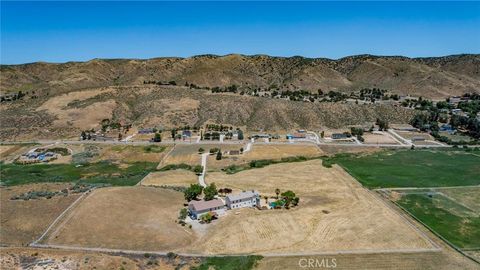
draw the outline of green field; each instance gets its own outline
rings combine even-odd
[[[365,186],[371,188],[415,187],[434,187],[480,185],[480,151],[448,150],[390,150],[369,154],[339,154],[332,157],[324,158],[324,165],[328,167],[335,163],[341,166]]]
[[[480,218],[479,213],[462,205],[457,203],[448,197],[441,194],[431,194],[427,193],[421,194],[411,194],[405,193],[397,203],[409,212],[414,216],[450,242],[460,248],[480,248]]]
[[[6,164],[0,164],[0,184],[8,186],[44,182],[77,182],[98,183],[107,184],[115,186],[130,186],[136,184],[151,171],[155,170],[157,164],[150,162],[139,162],[124,164],[126,166],[122,166],[106,161],[91,163],[81,165],[67,164],[40,164],[28,165]]]
[[[204,260],[200,265],[196,267],[192,267],[191,269],[196,270],[208,270],[212,269],[219,270],[248,270],[253,269],[257,262],[257,261],[262,259],[262,256],[257,256],[252,255],[248,256],[237,256],[215,257],[209,257]]]

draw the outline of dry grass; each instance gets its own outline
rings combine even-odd
[[[101,102],[97,102],[82,108],[70,108],[66,106],[71,102],[81,100],[85,100],[106,93],[111,92],[111,88],[98,88],[96,89],[73,92],[53,97],[37,108],[37,111],[42,111],[44,110],[53,115],[58,119],[54,121],[53,126],[59,127],[64,126],[73,126],[77,128],[84,129],[97,128],[102,119],[111,118],[113,111],[116,106],[115,100],[109,100]]]
[[[31,145],[26,145],[16,144],[14,145],[0,145],[0,160],[6,163],[11,163],[16,158],[20,155],[27,151],[29,149],[34,147]]]
[[[164,185],[171,186],[188,186],[191,184],[198,183],[197,176],[193,172],[185,170],[170,170],[168,171],[154,172],[150,173],[142,180],[141,185],[148,186],[160,186]]]
[[[400,135],[402,137],[406,139],[410,140],[414,137],[423,137],[427,139],[428,140],[434,140],[434,139],[430,134],[422,132],[406,131],[396,131],[396,133]],[[414,142],[417,143],[419,142]]]
[[[469,269],[478,269],[478,265],[459,254],[453,254],[458,256],[452,256],[451,252],[443,251],[441,252],[401,253],[395,253],[387,254],[383,253],[373,254],[338,254],[313,256],[283,257],[266,257],[260,261],[256,269],[263,270],[303,269],[329,269],[328,267],[300,267],[309,264],[304,259],[309,259],[318,260],[318,263],[329,263],[330,269],[342,270],[355,270],[360,269],[383,270],[402,270],[406,269],[415,270],[436,269],[434,270]],[[335,260],[335,267],[332,266]]]
[[[172,146],[164,146],[165,148],[162,152],[158,153],[152,152],[147,152],[145,149],[146,146],[117,145],[116,145],[114,146],[102,146],[98,157],[94,160],[98,161],[103,160],[109,160],[121,162],[125,163],[134,162],[159,162],[163,157],[169,150]],[[162,147],[161,145],[157,147]]]
[[[272,159],[278,159],[286,157],[299,156],[311,157],[316,156],[323,154],[323,153],[319,148],[314,145],[299,145],[294,144],[290,145],[257,145],[253,146],[252,150],[244,155],[245,159],[249,160]]]
[[[20,200],[10,200],[11,197],[30,191],[58,191],[69,186],[69,184],[57,184],[49,183],[47,184],[35,184],[11,187],[7,188],[0,188],[0,218],[1,222],[0,231],[0,243],[10,245],[25,245],[31,242],[41,235],[46,229],[57,217],[64,210],[80,196],[78,195],[70,195],[66,197],[61,196],[57,196],[50,199],[39,199],[26,201]]]
[[[451,199],[460,204],[479,214],[480,214],[480,187],[476,187],[471,187],[459,188],[437,189],[446,195]]]
[[[123,187],[121,188],[103,188],[95,191],[84,200],[49,237],[46,242],[50,244],[58,244],[91,247],[146,250],[172,250],[190,244],[192,240],[192,231],[175,223],[176,219],[184,201],[182,193],[164,189],[143,187]]]
[[[142,254],[137,255],[111,254],[95,252],[58,250],[54,249],[22,248],[2,248],[0,251],[0,268],[5,270],[22,269],[26,269],[21,265],[31,264],[31,269],[75,269],[82,270],[105,269],[122,269],[126,270],[149,269],[161,269],[170,270],[177,269],[176,266],[180,264],[180,258],[170,260],[164,257],[151,256],[147,258]],[[186,263],[186,267],[192,266],[198,264],[197,259],[189,259],[182,258],[183,263]]]
[[[271,159],[278,160],[282,158],[299,156],[312,157],[320,156],[323,152],[319,148],[314,145],[301,145],[297,144],[285,145],[277,145],[273,144],[267,145],[260,145],[253,145],[251,151],[241,155],[235,155],[231,156],[227,155],[223,156],[222,160],[216,160],[216,155],[209,156],[207,166],[208,171],[217,171],[230,165],[235,164],[235,165],[244,164],[254,160]],[[236,145],[234,146],[230,145],[231,150],[238,150],[242,147],[245,148],[245,145]],[[227,150],[222,147],[222,151]]]
[[[385,206],[371,193],[360,185],[339,167],[328,169],[323,167],[318,159],[313,161],[272,165],[264,168],[245,171],[232,175],[226,175],[222,173],[211,173],[207,175],[207,182],[216,182],[219,187],[230,187],[236,190],[258,189],[261,194],[273,196],[275,187],[283,191],[289,189],[295,191],[301,198],[300,206],[294,209],[265,211],[246,209],[218,220],[208,231],[206,235],[191,246],[191,250],[208,254],[223,253],[248,253],[252,252],[275,253],[319,252],[345,250],[367,250],[384,249],[389,250],[415,248],[431,248],[431,244],[413,229],[393,211]]]
[[[364,143],[371,144],[398,144],[395,140],[387,135],[383,134],[375,133],[366,133],[362,136],[365,140]]]

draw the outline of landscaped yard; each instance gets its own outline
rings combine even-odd
[[[106,161],[99,161],[101,162],[90,163],[82,165],[66,164],[40,164],[28,165],[6,164],[0,164],[1,184],[9,186],[32,183],[47,182],[73,182],[82,181],[90,183],[100,183],[109,184],[115,186],[129,186],[134,185],[150,172],[155,170],[157,163],[149,162],[139,162],[119,164]]]
[[[367,154],[339,154],[333,157],[324,158],[324,164],[328,166],[335,162],[340,165],[365,186],[371,188],[400,187],[438,187],[449,186],[480,185],[480,151],[446,150],[390,150]]]

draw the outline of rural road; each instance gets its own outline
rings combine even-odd
[[[66,140],[38,140],[36,141],[2,141],[0,144],[28,144],[26,143],[35,144],[73,144],[71,145],[80,144],[86,144],[84,143],[93,144],[120,145],[148,145],[152,144],[165,145],[172,145],[174,142],[160,142],[138,141],[130,141],[126,142],[120,141],[88,141]],[[289,145],[293,144],[298,145],[308,145],[331,146],[354,147],[372,147],[395,148],[407,148],[411,147],[411,144],[407,145],[403,144],[360,144],[352,143],[354,144],[336,143],[316,143],[312,141],[293,141],[289,142],[271,142],[267,143],[263,142],[255,142],[255,144],[284,145]],[[237,145],[245,143],[244,141],[226,141],[222,142],[216,141],[202,141],[194,143],[201,145],[203,144],[208,145],[216,144],[221,145]],[[444,148],[453,147],[453,146],[441,144],[435,144],[433,145],[414,145],[418,148]],[[175,145],[183,145],[194,144],[191,142],[176,142]],[[471,145],[468,147],[480,147],[480,145]],[[252,144],[250,141],[247,146],[247,147]]]
[[[330,255],[353,254],[368,254],[391,253],[438,252],[442,249],[415,248],[417,249],[389,249],[367,250],[341,250],[335,251],[315,252],[293,253],[254,253],[257,255],[261,255],[265,257],[281,257],[304,256],[319,256]],[[89,251],[111,253],[120,254],[118,253],[143,255],[144,254],[152,254],[164,256],[170,252],[162,251],[153,251],[135,250],[119,249],[103,248],[85,247],[61,245],[33,244],[30,247],[53,249],[81,251]],[[217,254],[213,255],[209,254],[183,253],[174,253],[178,255],[186,257],[213,257],[211,256],[220,257],[234,256],[245,255],[243,254]]]
[[[203,153],[201,156],[201,166],[203,167],[203,171],[202,172],[198,177],[199,183],[202,187],[206,187],[207,186],[205,182],[205,175],[206,171],[207,159],[209,155],[209,153]]]

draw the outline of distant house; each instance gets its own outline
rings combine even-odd
[[[291,134],[287,134],[286,137],[288,139],[302,139],[306,138],[306,133],[294,132],[296,133]]]
[[[439,131],[446,132],[448,132],[450,134],[456,133],[454,132],[456,131],[451,125],[447,124],[443,124],[439,129]]]
[[[449,99],[449,103],[450,105],[454,105],[458,104],[461,100],[461,97],[456,96],[454,97],[450,97]]]
[[[266,134],[262,133],[260,134],[256,134],[252,135],[252,138],[258,139],[261,138],[267,138],[265,139],[271,138],[271,135],[270,134]]]
[[[138,133],[141,134],[149,134],[154,133],[154,129],[152,128],[145,128],[147,129],[142,129],[138,130]]]
[[[348,137],[348,135],[344,133],[334,133],[331,135],[332,139],[347,139]]]
[[[191,201],[188,205],[189,212],[192,219],[198,219],[203,215],[208,213],[211,212],[216,215],[223,215],[225,212],[225,205],[223,201],[219,199],[213,199],[215,200],[206,201],[202,200],[198,201]]]
[[[231,150],[227,153],[230,155],[240,155],[240,151],[238,150]]]
[[[425,137],[421,136],[415,136],[410,140],[415,141],[424,141],[427,139]]]
[[[182,133],[182,137],[185,138],[189,138],[193,135],[192,134],[190,130],[183,130]]]
[[[226,198],[226,204],[228,209],[234,209],[248,207],[258,207],[260,204],[260,197],[258,192],[254,190],[250,191],[247,191],[236,194],[228,195]]]

